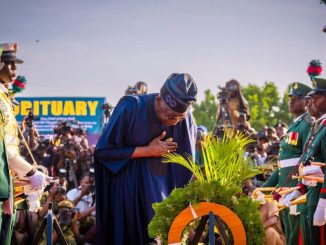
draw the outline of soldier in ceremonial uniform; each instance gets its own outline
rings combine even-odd
[[[308,175],[325,174],[325,167],[321,168],[317,166],[311,165],[311,162],[317,162],[326,163],[326,79],[315,78],[313,82],[313,90],[308,94],[312,99],[313,106],[319,111],[320,115],[313,124],[304,148],[303,154],[301,158],[300,165],[303,166],[301,175]],[[306,200],[307,217],[308,226],[309,242],[304,244],[314,245],[325,244],[326,238],[325,226],[326,220],[326,181],[324,176],[324,183],[322,184],[315,181],[303,181],[303,183],[307,185],[308,189]],[[293,195],[299,191],[295,191],[289,195]],[[302,189],[300,193],[303,193]]]
[[[4,127],[5,123],[4,125],[5,120],[3,111],[2,111],[0,107],[0,226],[1,228],[2,220],[2,209],[3,201],[8,200],[9,196],[10,183],[9,172],[8,162],[6,153],[4,137],[5,137]],[[1,59],[1,55],[3,50],[4,49],[0,48],[0,71],[3,66],[3,63]]]
[[[297,181],[292,181],[290,177],[287,178],[292,170],[298,163],[301,155],[303,151],[303,147],[308,135],[313,120],[306,111],[307,101],[305,97],[311,90],[311,88],[301,83],[296,82],[296,83],[291,84],[289,95],[290,99],[289,104],[289,111],[293,114],[294,118],[293,122],[289,125],[287,133],[280,141],[279,163],[279,167],[263,185],[263,187],[292,187],[297,185]],[[297,214],[297,210],[293,210],[285,209],[280,212],[280,214],[283,225],[286,238],[287,244],[298,244],[300,223],[300,218]],[[263,199],[263,196],[259,197]]]
[[[3,50],[1,57],[4,66],[0,71],[0,109],[4,115],[4,127],[6,150],[10,170],[18,179],[29,178],[31,186],[35,191],[39,191],[43,189],[47,183],[51,178],[45,175],[41,172],[35,169],[31,164],[27,162],[20,156],[19,149],[18,125],[13,110],[11,100],[8,96],[8,89],[9,85],[16,77],[16,64],[20,64],[24,62],[16,57],[17,44],[13,43],[0,44],[0,46]],[[15,216],[14,210],[13,189],[12,183],[10,189],[9,199],[3,202],[2,215],[2,222],[0,238],[0,244],[10,244],[11,237]]]
[[[310,161],[326,163],[326,79],[316,78],[313,82],[313,91],[307,95],[312,96],[312,102],[316,109],[320,112],[321,116],[315,122],[307,142],[306,150],[303,157],[302,162],[305,165],[309,165]],[[314,186],[309,187],[307,195],[307,205],[308,221],[310,232],[310,244],[325,244],[326,238],[326,231],[325,227],[326,219],[326,182],[324,176],[324,184],[319,183]],[[316,172],[310,171],[309,174],[314,174],[325,173],[325,166],[323,169],[319,169]],[[304,168],[303,172],[307,175],[309,166]]]

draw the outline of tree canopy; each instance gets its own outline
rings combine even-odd
[[[279,92],[277,87],[274,82],[265,82],[262,88],[256,85],[250,84],[244,87],[242,91],[244,95],[248,102],[251,115],[250,123],[256,130],[260,130],[265,126],[272,126],[276,125],[280,121],[288,124],[291,120],[291,116],[288,110],[288,99],[287,92],[280,98]]]
[[[206,90],[205,92],[204,90],[205,96],[205,97],[203,101],[198,104],[196,104],[192,107],[194,108],[193,114],[196,120],[197,125],[203,125],[210,131],[212,131],[215,125],[216,120],[216,116],[217,106],[216,97],[212,92],[211,90]]]

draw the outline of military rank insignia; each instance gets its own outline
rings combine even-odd
[[[287,143],[293,145],[297,145],[298,141],[299,133],[297,132],[290,132],[288,135],[287,139]]]

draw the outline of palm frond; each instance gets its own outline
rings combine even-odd
[[[234,134],[232,138],[228,138],[226,135],[220,140],[217,138],[211,137],[207,137],[202,144],[203,165],[202,167],[190,156],[184,156],[173,153],[165,155],[163,162],[168,163],[177,163],[189,169],[196,177],[201,182],[205,182],[218,181],[222,186],[233,185],[241,186],[247,179],[249,179],[262,172],[261,169],[257,168],[250,158],[245,158],[246,146],[254,140],[242,134],[238,133],[239,134]]]
[[[181,165],[185,167],[191,171],[197,178],[200,182],[204,181],[204,177],[199,165],[194,162],[191,156],[183,156],[178,154],[172,153],[171,154],[167,154],[162,157],[164,157],[163,162],[168,163],[176,163]]]

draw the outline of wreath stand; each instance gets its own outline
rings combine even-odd
[[[233,237],[233,241],[234,245],[246,245],[246,235],[245,230],[241,221],[237,215],[232,211],[228,208],[222,205],[214,203],[202,202],[191,206],[191,205],[179,213],[177,217],[174,220],[170,228],[168,235],[168,245],[177,245],[181,244],[182,233],[186,226],[191,222],[201,217],[199,224],[195,231],[195,235],[193,241],[189,244],[198,244],[199,239],[203,232],[208,220],[209,220],[209,245],[215,245],[215,240],[214,227],[216,226],[220,233],[223,244],[228,244],[228,240],[222,221],[227,225],[231,232]]]

